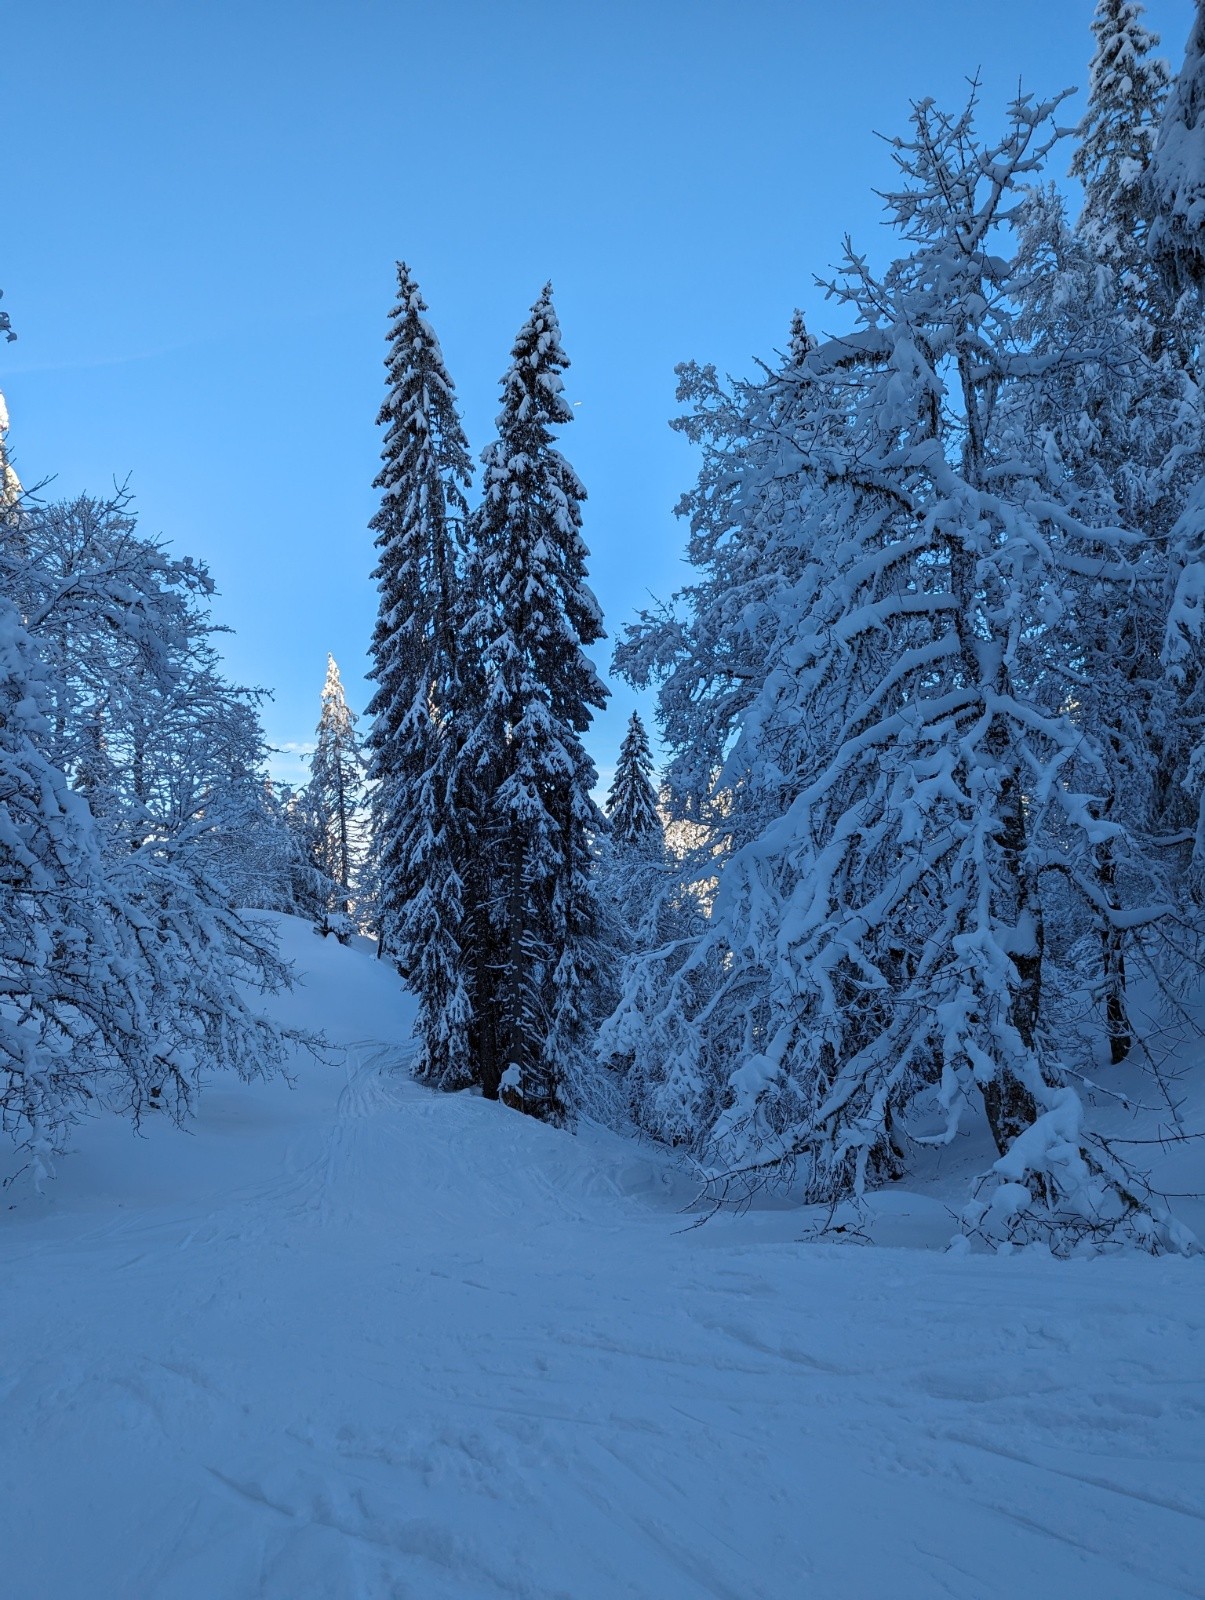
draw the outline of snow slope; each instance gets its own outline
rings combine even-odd
[[[569,1138],[471,1096],[439,1097],[414,1086],[403,1071],[410,1004],[384,966],[284,920],[285,944],[307,975],[288,1012],[341,1045],[337,1065],[300,1064],[295,1087],[214,1084],[191,1135],[158,1125],[140,1140],[116,1120],[90,1123],[44,1196],[13,1183],[0,1214],[0,1593],[8,1600],[490,1600],[504,1596],[567,1600],[869,1600],[940,1596],[1122,1599],[1205,1594],[1205,1399],[1199,1374],[1205,1303],[1199,1262],[1116,1257],[1058,1263],[1030,1252],[1009,1258],[797,1242],[798,1216],[769,1210],[682,1232],[682,1180],[656,1155],[597,1132]]]

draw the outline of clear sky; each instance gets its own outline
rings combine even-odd
[[[0,347],[14,462],[26,484],[56,474],[55,492],[102,491],[129,475],[145,531],[209,562],[220,589],[215,615],[237,631],[225,646],[232,677],[274,689],[265,724],[278,745],[311,739],[329,649],[359,710],[367,698],[365,651],[375,611],[371,535],[386,318],[399,255],[418,275],[457,387],[474,453],[488,443],[511,340],[545,279],[553,279],[577,412],[561,443],[586,485],[591,574],[613,639],[649,594],[668,595],[685,577],[673,504],[696,471],[690,447],[672,431],[675,362],[694,356],[740,374],[784,344],[793,305],[823,331],[827,312],[812,277],[837,259],[844,232],[880,261],[888,249],[873,188],[890,184],[889,152],[874,134],[904,131],[910,100],[929,95],[953,105],[979,70],[986,127],[1021,83],[1042,94],[1086,82],[1092,0],[292,0],[6,0],[0,34],[0,284],[20,342]],[[635,696],[619,682],[589,742],[606,777]],[[1149,0],[1147,19],[1178,69],[1193,0]]]

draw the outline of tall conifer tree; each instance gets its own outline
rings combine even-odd
[[[1148,202],[1153,212],[1148,245],[1174,291],[1192,286],[1205,292],[1205,6],[1198,0],[1181,70],[1169,97],[1147,179]]]
[[[323,688],[316,746],[311,762],[308,795],[315,831],[316,866],[340,889],[340,903],[330,909],[347,913],[351,895],[356,811],[362,795],[363,761],[355,726],[357,718],[348,705],[338,669],[333,656],[328,654],[327,676]]]
[[[621,748],[619,760],[607,801],[607,813],[615,844],[623,847],[639,845],[649,838],[662,839],[662,824],[657,812],[657,799],[651,780],[653,761],[646,732],[638,712],[633,711]]]
[[[554,446],[553,428],[573,420],[560,377],[568,364],[548,284],[516,338],[510,368],[503,378],[497,439],[484,451],[484,500],[474,521],[478,548],[473,590],[484,597],[475,628],[483,644],[482,704],[468,750],[480,790],[488,797],[485,825],[494,877],[488,912],[488,950],[478,945],[477,960],[492,976],[489,995],[477,984],[482,1083],[488,1096],[503,1084],[534,1115],[556,1120],[563,1113],[565,1079],[581,1066],[591,989],[600,970],[597,911],[591,883],[592,837],[606,831],[606,823],[591,797],[597,774],[580,738],[608,694],[582,647],[603,638],[602,615],[586,581],[587,550],[580,531],[584,486]]]
[[[381,470],[374,485],[382,490],[382,506],[372,522],[377,537],[380,608],[372,643],[376,689],[370,705],[374,824],[379,926],[385,947],[411,979],[419,999],[417,1075],[428,1081],[455,1088],[472,1080],[468,1036],[469,1009],[462,944],[463,898],[454,794],[462,666],[457,591],[472,463],[438,340],[426,317],[427,307],[406,264],[398,263],[398,298],[390,317],[387,395],[377,420],[385,430]]]
[[[1136,0],[1098,0],[1092,29],[1097,45],[1090,68],[1088,109],[1078,131],[1080,140],[1069,169],[1084,184],[1085,202],[1077,229],[1098,256],[1117,273],[1127,300],[1144,304],[1152,294],[1152,269],[1145,252],[1146,208],[1142,181],[1150,163],[1171,78],[1168,63],[1154,53],[1160,40],[1142,24],[1143,6]]]

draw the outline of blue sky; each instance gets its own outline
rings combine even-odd
[[[981,72],[985,126],[1021,82],[1041,94],[1086,81],[1093,0],[606,0],[326,0],[7,0],[0,77],[4,146],[0,283],[20,341],[0,348],[0,380],[12,414],[11,453],[26,484],[56,474],[55,492],[100,491],[129,475],[144,529],[209,562],[219,586],[216,617],[236,630],[224,648],[232,677],[274,689],[265,724],[280,745],[311,738],[329,649],[359,710],[376,595],[369,581],[384,332],[397,256],[410,261],[431,307],[476,454],[488,441],[511,340],[545,279],[554,281],[578,418],[561,443],[586,485],[591,574],[613,638],[649,595],[666,595],[686,577],[672,504],[695,475],[691,448],[672,431],[675,362],[694,356],[740,374],[782,345],[794,304],[823,330],[827,311],[812,279],[837,258],[845,231],[877,260],[888,252],[874,188],[890,183],[889,153],[875,134],[903,131],[912,98],[961,101],[969,73]],[[620,682],[589,743],[605,774],[636,696]],[[1192,0],[1150,0],[1146,16],[1178,68]]]

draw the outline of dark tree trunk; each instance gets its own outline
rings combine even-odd
[[[1034,874],[1025,861],[1026,829],[1022,790],[1010,752],[1008,730],[1000,718],[988,735],[988,749],[1007,774],[1001,785],[999,805],[1000,822],[997,831],[1006,911],[1014,931],[1015,946],[1010,953],[1017,979],[1010,1007],[1010,1020],[1028,1051],[1035,1051],[1041,1002],[1044,943],[1044,922]],[[983,1088],[984,1102],[993,1137],[1000,1154],[1004,1154],[1019,1134],[1036,1120],[1038,1112],[1033,1094],[1007,1066],[1002,1065],[998,1077]]]
[[[1116,1065],[1125,1060],[1132,1046],[1133,1039],[1127,1006],[1127,987],[1123,933],[1105,920],[1101,929],[1106,1029],[1109,1042],[1111,1062]],[[1099,879],[1108,907],[1117,909],[1116,878],[1116,860],[1110,844],[1106,843],[1101,849],[1099,861]]]
[[[1010,1071],[1003,1069],[994,1080],[983,1087],[984,1104],[994,1141],[1000,1155],[1004,1155],[1021,1132],[1033,1124],[1037,1117],[1037,1106],[1029,1089]]]

